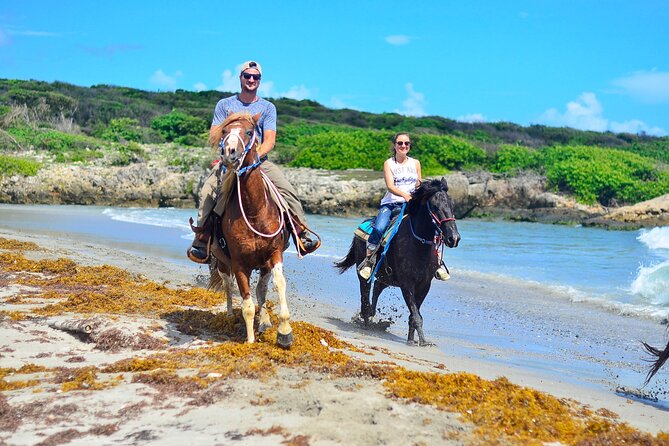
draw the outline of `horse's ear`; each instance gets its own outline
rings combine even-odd
[[[260,112],[252,116],[252,119],[254,123],[254,125],[257,125],[261,117],[261,113]]]
[[[442,183],[446,191],[448,191],[448,186],[447,181],[445,177],[442,177],[441,179],[441,183]]]

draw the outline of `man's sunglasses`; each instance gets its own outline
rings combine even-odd
[[[398,141],[397,140],[396,145],[403,146],[403,145],[406,146],[410,146],[412,142]]]
[[[256,81],[258,81],[261,79],[261,75],[260,74],[242,73],[243,78],[247,80],[248,80],[252,78]]]

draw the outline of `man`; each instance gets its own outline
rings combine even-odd
[[[262,113],[258,124],[259,139],[261,144],[257,151],[258,156],[266,159],[266,155],[274,148],[276,137],[276,121],[277,115],[275,105],[257,95],[262,75],[262,69],[260,64],[254,61],[248,61],[242,64],[239,78],[241,87],[241,93],[220,100],[215,108],[210,134],[216,126],[220,125],[227,117],[236,112],[247,112],[252,115]],[[302,206],[293,187],[286,179],[278,167],[272,162],[265,160],[261,167],[270,179],[276,186],[287,203],[292,214],[299,221],[296,230],[304,249],[298,248],[301,254],[306,254],[314,251],[320,246],[320,242],[310,239],[304,228],[306,220]],[[200,206],[198,212],[197,226],[202,227],[216,204],[217,174],[219,169],[214,169],[204,184],[200,193]],[[207,261],[207,240],[200,240],[197,236],[187,254],[189,258],[195,262],[202,263]]]

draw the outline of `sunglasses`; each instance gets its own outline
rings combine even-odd
[[[256,81],[258,81],[261,79],[261,75],[260,74],[242,73],[243,78],[247,80],[248,80],[252,78]]]
[[[401,146],[411,146],[411,142],[407,141],[408,142],[402,141],[398,141],[397,140],[396,145]]]

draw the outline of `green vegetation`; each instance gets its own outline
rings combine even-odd
[[[0,177],[5,176],[11,176],[16,174],[24,176],[35,176],[41,166],[37,161],[21,157],[16,157],[5,155],[0,155]]]
[[[656,138],[645,135],[604,133],[536,125],[524,127],[508,122],[486,123],[464,123],[441,117],[407,117],[392,113],[375,114],[346,109],[329,109],[312,100],[273,99],[279,115],[278,141],[271,157],[280,163],[323,169],[369,168],[379,170],[390,154],[392,136],[398,132],[410,132],[413,142],[411,155],[421,161],[424,175],[436,175],[455,170],[487,170],[509,177],[530,170],[546,176],[550,186],[559,191],[571,194],[584,203],[632,203],[669,192],[669,137]],[[3,161],[3,172],[29,173],[48,162],[99,162],[120,166],[142,161],[147,158],[147,146],[183,170],[206,167],[211,157],[205,146],[214,104],[226,94],[217,91],[195,92],[149,92],[130,88],[101,85],[85,88],[63,83],[0,79],[0,152],[6,158],[34,161],[35,168],[18,167],[17,161]]]

